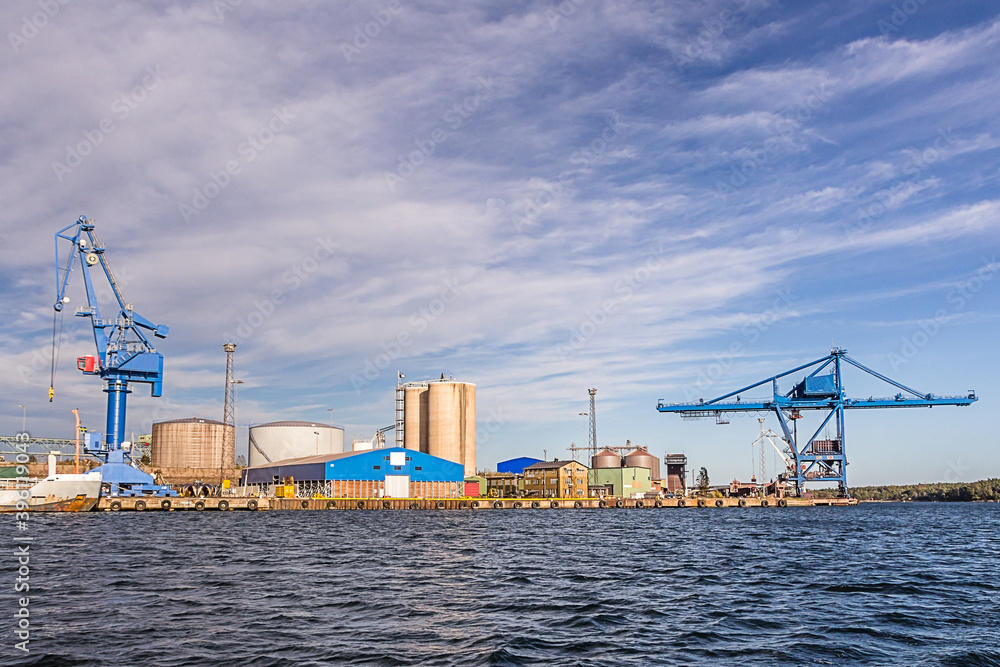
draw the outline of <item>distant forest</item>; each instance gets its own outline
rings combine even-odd
[[[860,500],[901,501],[916,501],[920,502],[949,501],[965,502],[980,501],[1000,501],[1000,479],[988,479],[969,483],[941,483],[906,485],[855,487],[850,489],[851,496]],[[812,490],[814,496],[822,498],[837,496],[837,489]]]

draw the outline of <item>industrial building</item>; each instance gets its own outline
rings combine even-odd
[[[622,498],[630,498],[644,495],[653,490],[652,481],[649,469],[644,467],[621,467],[617,468],[602,468],[592,469],[590,473],[590,490],[593,496],[612,496]]]
[[[668,454],[665,458],[666,472],[666,476],[663,482],[663,490],[668,493],[679,494],[681,495],[686,494],[687,457],[683,454]]]
[[[309,456],[249,467],[243,471],[242,485],[250,493],[272,495],[276,486],[294,486],[295,497],[362,498],[458,498],[464,494],[464,467],[460,464],[419,452],[396,447],[380,449]]]
[[[492,497],[519,497],[523,495],[524,491],[524,478],[522,475],[510,473],[491,473],[486,475],[487,496]]]
[[[221,473],[223,449],[227,426],[223,422],[195,417],[190,418],[153,422],[150,446],[150,466],[159,473],[166,483],[184,485],[199,481],[216,481]]]
[[[461,464],[467,476],[476,475],[476,388],[474,384],[448,380],[443,374],[440,380],[409,383],[401,386],[403,409],[403,445],[406,449],[423,453]]]
[[[575,460],[563,461],[555,460],[551,462],[542,462],[530,465],[524,469],[524,492],[527,497],[586,497],[588,488],[588,468]]]
[[[344,430],[339,427],[320,423],[300,421],[277,421],[251,426],[249,430],[249,467],[261,466],[273,462],[305,457],[344,453]]]
[[[508,473],[518,475],[523,475],[526,467],[534,464],[543,462],[542,460],[530,457],[520,457],[497,463],[497,473]]]

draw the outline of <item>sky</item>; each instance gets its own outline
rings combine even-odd
[[[656,455],[683,452],[716,483],[751,476],[758,415],[738,415],[727,426],[657,413],[656,402],[706,400],[844,348],[860,362],[924,393],[980,395],[972,407],[851,412],[845,423],[850,485],[970,480],[1000,476],[997,416],[1000,306],[1000,6],[986,1],[677,2],[447,2],[392,0],[276,3],[242,0],[132,3],[15,0],[0,7],[0,199],[0,366],[0,433],[28,430],[34,437],[72,437],[74,407],[91,430],[103,430],[106,398],[97,379],[76,372],[74,358],[95,352],[88,321],[71,315],[85,300],[79,271],[71,279],[52,402],[48,401],[55,278],[53,235],[83,214],[92,219],[126,298],[143,317],[171,328],[156,349],[165,356],[164,394],[153,399],[143,384],[130,396],[127,433],[146,433],[155,419],[223,417],[226,340],[234,343],[242,451],[246,424],[286,418],[338,423],[351,441],[392,423],[397,371],[414,381],[447,375],[477,385],[479,468],[516,456],[570,458],[566,447],[584,440],[589,388],[596,388],[598,444],[647,446]],[[893,395],[895,388],[847,371],[848,396]]]

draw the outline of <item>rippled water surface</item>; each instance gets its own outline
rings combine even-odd
[[[801,664],[1000,665],[1000,504],[865,504],[853,508],[450,511],[122,513],[32,515],[27,535],[33,536],[31,567],[31,651],[25,659],[13,649],[14,559],[4,557],[2,664],[67,665],[231,665],[270,666],[343,664],[394,665],[544,664],[591,665],[711,664]],[[13,516],[0,514],[5,552],[12,553]]]

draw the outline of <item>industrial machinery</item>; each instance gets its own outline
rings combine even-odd
[[[803,492],[807,483],[837,483],[842,495],[848,496],[844,422],[845,410],[852,409],[929,407],[944,405],[967,406],[977,400],[974,390],[960,396],[939,396],[914,390],[868,368],[848,356],[846,349],[835,347],[828,356],[771,377],[708,401],[701,399],[695,403],[666,403],[661,399],[656,407],[660,413],[677,413],[684,417],[715,417],[718,423],[726,423],[722,415],[737,412],[773,412],[779,421],[792,461],[792,471],[778,478],[792,485],[799,495]],[[891,398],[848,399],[842,383],[842,366],[845,362],[901,390]],[[803,445],[798,442],[797,428],[789,428],[789,421],[795,422],[806,409],[826,411],[826,417],[812,436]],[[784,394],[779,392],[777,380],[808,369],[814,369]],[[741,394],[770,383],[773,396],[769,398],[741,400]],[[820,433],[833,420],[836,430],[836,438],[819,439]]]
[[[113,495],[178,495],[172,489],[154,483],[153,477],[132,465],[128,444],[124,442],[127,394],[131,393],[130,383],[150,384],[152,397],[158,397],[162,395],[163,357],[154,348],[145,332],[149,332],[157,338],[166,338],[169,327],[154,324],[134,312],[132,304],[125,301],[105,255],[105,248],[94,232],[94,224],[83,215],[77,221],[56,233],[56,296],[53,324],[53,376],[49,392],[50,403],[54,395],[54,371],[57,347],[56,322],[64,307],[70,300],[66,293],[75,258],[79,256],[88,305],[77,308],[75,316],[89,318],[94,333],[97,355],[77,358],[77,368],[85,374],[98,376],[107,383],[104,390],[108,395],[106,431],[102,439],[99,434],[90,434],[86,441],[86,452],[100,457],[106,463],[99,468],[105,487]],[[100,265],[119,310],[114,318],[102,319],[91,268]],[[60,257],[60,239],[69,244],[65,258]]]

